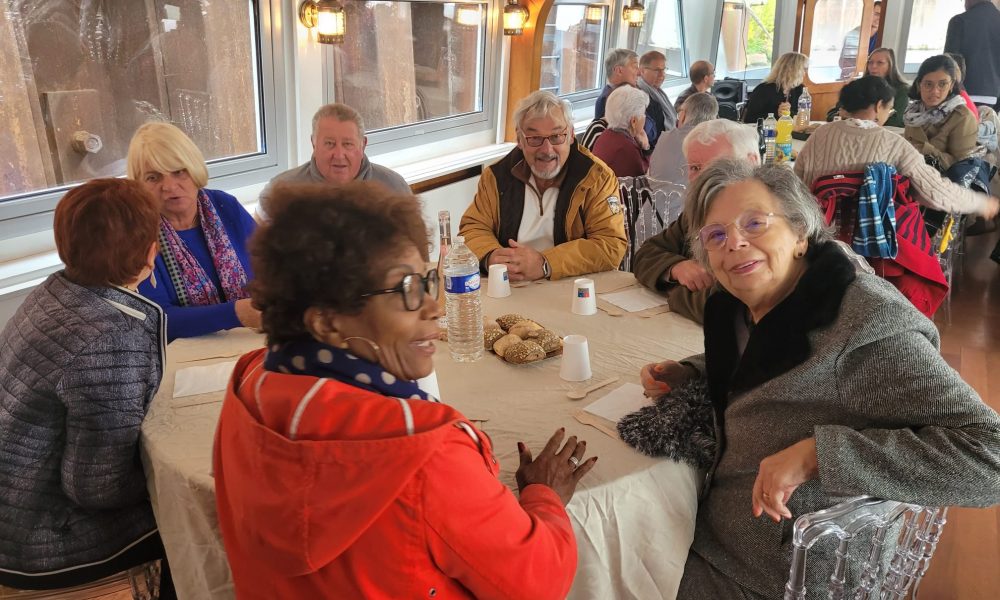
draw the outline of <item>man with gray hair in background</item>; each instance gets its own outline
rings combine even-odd
[[[343,184],[354,180],[379,182],[398,194],[411,194],[410,187],[400,175],[391,169],[371,163],[365,153],[367,142],[363,120],[359,113],[349,106],[339,103],[331,103],[321,107],[313,116],[311,142],[313,150],[310,161],[302,165],[279,174],[272,178],[261,194],[257,212],[259,220],[267,220],[267,206],[269,193],[273,185],[278,182]]]
[[[617,178],[607,166],[576,143],[573,134],[572,111],[569,104],[548,91],[536,91],[520,101],[513,117],[517,136],[517,147],[498,162],[484,169],[473,201],[461,219],[459,235],[465,236],[465,243],[477,256],[484,273],[492,264],[505,264],[512,281],[554,279],[617,269],[628,247]]]
[[[605,58],[604,65],[607,82],[601,93],[595,102],[594,113],[595,119],[604,117],[607,98],[614,89],[623,84],[628,84],[634,87],[638,86],[639,70],[639,58],[636,52],[622,48],[617,48],[610,51]]]
[[[666,295],[671,311],[699,323],[703,323],[705,302],[715,286],[715,279],[693,258],[688,242],[688,222],[684,214],[659,234],[646,241],[636,253],[633,261],[635,278],[643,285]],[[756,165],[760,163],[757,134],[754,128],[723,119],[712,119],[695,126],[683,141],[682,149],[686,162],[685,166],[688,179],[692,183],[708,164],[720,158],[744,159]],[[685,102],[684,107],[696,97],[692,96]]]
[[[701,123],[718,118],[719,105],[715,97],[708,94],[697,94],[690,97],[681,108],[678,115],[678,127],[662,136],[651,156],[648,172],[650,178],[683,186],[689,181],[687,172],[684,168],[685,160],[683,152],[683,142],[694,128]]]

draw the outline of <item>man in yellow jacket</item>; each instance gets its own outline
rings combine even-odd
[[[570,106],[550,92],[536,91],[521,101],[515,113],[518,147],[502,159],[484,170],[475,198],[462,217],[460,231],[467,245],[479,258],[484,272],[493,264],[506,264],[511,281],[554,279],[618,268],[627,248],[623,211],[616,176],[604,163],[574,142]]]

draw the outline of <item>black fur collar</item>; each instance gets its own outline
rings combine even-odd
[[[711,398],[721,422],[730,394],[751,389],[792,369],[806,360],[811,351],[808,335],[811,331],[829,325],[836,319],[846,289],[856,276],[854,266],[834,242],[811,245],[805,257],[809,264],[794,291],[753,327],[743,357],[739,357],[735,325],[737,317],[743,319],[747,309],[743,303],[722,289],[711,296],[706,305],[704,332],[707,375]]]

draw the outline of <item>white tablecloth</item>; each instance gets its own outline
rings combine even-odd
[[[470,419],[483,421],[482,428],[490,435],[503,470],[501,480],[513,488],[517,459],[516,441],[523,441],[537,452],[555,429],[562,427],[588,441],[588,453],[600,456],[598,464],[583,480],[568,508],[576,532],[580,558],[571,598],[674,598],[693,533],[699,475],[692,468],[667,460],[648,458],[593,428],[577,422],[572,414],[621,384],[613,384],[578,402],[567,399],[566,391],[586,384],[569,384],[558,378],[559,358],[522,366],[508,365],[490,354],[474,364],[452,362],[445,343],[439,343],[435,366],[443,400],[461,410]],[[221,406],[222,392],[172,399],[174,379],[177,369],[226,361],[264,343],[260,335],[241,329],[195,339],[179,340],[169,345],[166,374],[143,425],[143,448],[150,495],[181,599],[233,598],[232,584],[216,521],[211,461],[213,435]],[[508,299],[483,298],[484,314],[493,317],[513,311],[533,319],[561,335],[580,334],[588,336],[595,382],[616,374],[625,382],[638,383],[638,371],[644,363],[666,358],[678,359],[702,351],[701,327],[670,313],[643,318],[632,315],[613,317],[600,311],[591,317],[570,314],[572,279],[518,287]],[[598,294],[635,283],[630,273],[611,272],[594,275]]]

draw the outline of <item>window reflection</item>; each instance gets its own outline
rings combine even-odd
[[[723,5],[716,69],[720,79],[725,75],[761,68],[769,70],[772,63],[775,27],[775,12],[778,0],[727,0]]]
[[[604,87],[601,75],[608,9],[603,5],[565,4],[554,4],[551,9],[545,27],[541,63],[541,77],[540,88],[562,95],[594,90]]]
[[[124,175],[124,157],[134,130],[148,120],[168,120],[183,129],[210,160],[262,152],[263,147],[256,67],[257,39],[252,3],[245,0],[150,0],[143,2],[56,0],[11,0],[0,3],[0,124],[0,197],[17,195],[81,181],[92,177]]]
[[[832,82],[853,77],[857,69],[860,44],[865,44],[866,53],[870,44],[871,33],[867,32],[862,36],[860,25],[863,13],[863,2],[859,0],[817,0],[814,11],[808,75],[811,81],[817,83]]]
[[[371,1],[345,3],[348,32],[344,44],[333,48],[333,100],[345,103],[360,111],[368,130],[372,131],[482,111],[483,67],[485,55],[486,4],[462,3]]]
[[[640,32],[637,52],[640,56],[650,50],[656,50],[662,52],[666,57],[666,77],[687,77],[687,64],[683,49],[682,22],[677,0],[647,0],[646,5],[646,21]]]
[[[964,8],[961,2],[950,0],[913,0],[911,18],[904,59],[906,72],[912,73],[917,71],[921,63],[929,57],[943,53],[948,23],[952,17],[962,12]]]

